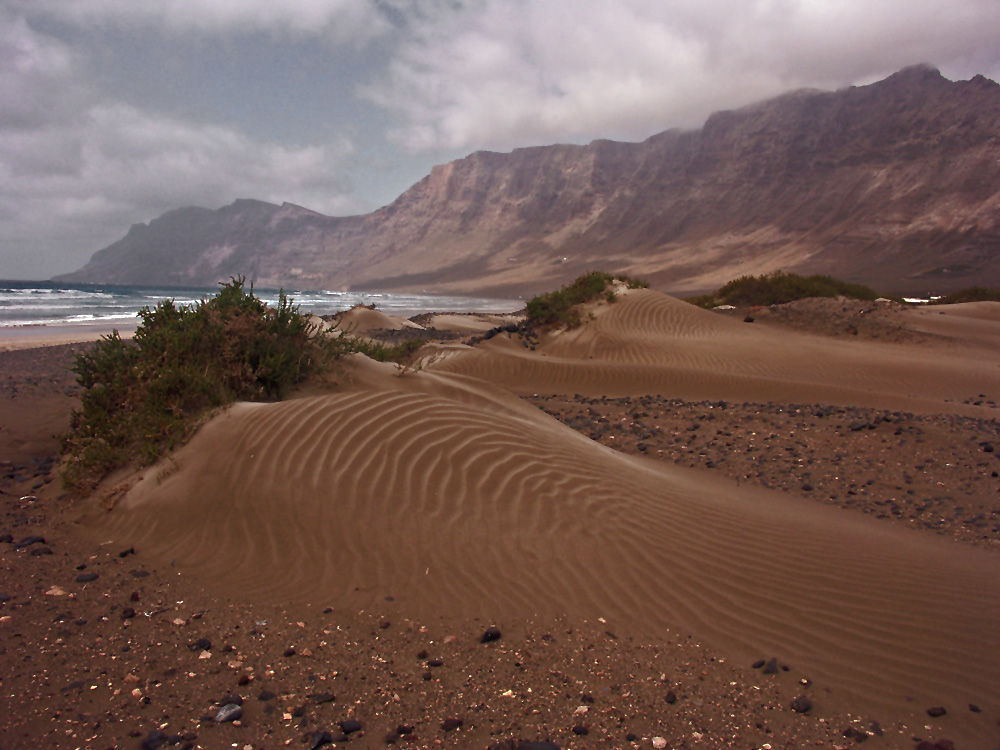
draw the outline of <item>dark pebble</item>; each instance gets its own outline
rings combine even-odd
[[[310,742],[309,746],[311,750],[333,743],[333,737],[328,731],[322,731],[320,732],[315,732],[310,735]]]
[[[168,737],[163,731],[155,730],[145,737],[142,742],[141,745],[142,750],[159,750],[165,746],[168,742]]]
[[[480,641],[483,644],[499,640],[502,634],[498,628],[492,626],[488,628],[483,634]]]
[[[577,725],[573,727],[572,732],[576,735],[581,736],[585,736],[589,734],[589,730],[585,726],[581,725]]]
[[[441,725],[441,729],[446,732],[455,730],[464,725],[464,723],[462,719],[450,717],[444,720]]]
[[[338,725],[344,734],[348,735],[359,731],[363,728],[361,722],[355,719],[349,719],[338,722]]]
[[[976,704],[969,703],[969,710],[974,713],[979,713],[981,712],[981,708]]]
[[[756,661],[752,664],[752,668],[755,669],[759,669],[765,665],[765,660],[761,659]]]
[[[669,691],[666,695],[665,699],[667,703],[671,705],[675,704],[677,700],[677,696],[673,691]]]
[[[336,698],[334,693],[321,693],[319,694],[312,694],[308,696],[309,700],[314,704],[319,705],[334,702]]]
[[[77,576],[75,580],[78,583],[86,583],[94,581],[98,579],[99,575],[96,573],[86,573]]]
[[[210,640],[206,638],[200,638],[189,645],[189,650],[193,652],[198,651],[204,651],[211,650],[212,644]]]
[[[135,578],[144,578],[149,576],[151,574],[147,571],[143,570],[134,570],[136,571],[131,571],[131,575]]]
[[[776,659],[772,658],[766,662],[763,669],[763,673],[770,675],[778,673],[779,669]]]
[[[11,600],[10,596],[4,593],[0,593],[0,603],[5,603]]]
[[[22,540],[15,544],[15,548],[20,549],[36,544],[45,544],[45,539],[41,536],[34,535],[23,538]]]
[[[11,534],[4,534],[0,536],[0,543],[13,543],[13,538]]]
[[[267,690],[263,690],[258,696],[258,701],[268,701],[273,700],[276,696],[276,694]]]
[[[229,703],[221,708],[216,714],[213,719],[216,723],[225,723],[237,720],[242,717],[242,707],[235,703]]]
[[[798,713],[807,713],[812,709],[813,705],[811,701],[808,697],[803,695],[804,696],[799,696],[792,700],[790,706],[792,710]]]
[[[928,708],[926,712],[930,717],[935,718],[940,717],[946,715],[947,712],[945,708],[940,706]]]
[[[286,657],[291,657],[295,655],[296,655],[296,651],[293,647],[289,647],[283,652],[283,656]]]
[[[414,726],[403,724],[399,724],[396,729],[396,734],[400,736],[404,736],[411,735],[414,730]]]
[[[124,620],[128,620],[132,619],[136,616],[136,612],[134,608],[130,607],[127,607],[122,610],[121,618]]]
[[[439,659],[432,659],[427,662],[427,666],[430,667],[435,668],[443,666],[444,662]]]
[[[119,555],[120,558],[124,558],[130,555],[134,555],[135,553],[134,547],[129,547],[129,548],[120,552]]]
[[[634,742],[639,738],[633,733],[628,733],[625,738],[627,742]]]
[[[31,550],[30,555],[34,557],[52,555],[53,553],[52,549],[47,546],[42,546],[40,547],[36,547]]]

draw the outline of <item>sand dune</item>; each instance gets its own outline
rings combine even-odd
[[[741,663],[776,655],[811,677],[820,711],[865,709],[888,719],[920,723],[926,706],[999,702],[1000,556],[764,490],[741,486],[715,474],[622,455],[591,441],[510,394],[510,390],[664,393],[669,396],[855,403],[929,409],[997,385],[997,354],[969,345],[961,351],[849,342],[757,328],[643,290],[595,310],[595,318],[580,329],[546,337],[534,352],[500,336],[473,350],[460,344],[440,347],[425,370],[397,377],[397,369],[356,356],[346,360],[334,391],[276,404],[238,404],[209,423],[176,455],[136,477],[113,511],[89,519],[95,537],[130,545],[227,596],[262,602],[303,602],[367,610],[390,596],[403,611],[418,617],[478,616],[496,622],[562,615],[592,621],[602,617],[616,634],[663,640],[693,637]],[[951,735],[978,742],[991,735],[990,720],[970,714]],[[989,309],[972,322],[994,325]]]
[[[853,404],[919,412],[939,410],[946,401],[960,401],[984,391],[996,390],[1000,355],[994,346],[968,347],[944,357],[932,356],[926,346],[827,338],[757,326],[714,314],[653,291],[635,290],[615,304],[604,304],[594,309],[595,318],[571,331],[545,336],[535,352],[501,336],[474,349],[456,350],[434,365],[435,369],[483,378],[518,393],[544,392],[608,395],[658,394],[689,399],[714,399]],[[996,333],[1000,324],[976,319],[975,323]]]
[[[356,306],[338,315],[336,322],[338,327],[352,333],[363,334],[373,330],[399,330],[408,326],[401,320],[391,316],[379,310],[363,306]]]
[[[615,453],[597,445],[498,389],[467,378],[426,373],[394,378],[391,369],[356,360],[345,388],[336,393],[269,405],[239,405],[206,426],[172,461],[153,468],[97,526],[99,535],[127,542],[236,597],[267,601],[311,601],[365,609],[391,595],[404,609],[420,615],[476,614],[495,621],[539,615],[605,618],[611,631],[667,639],[692,635],[741,660],[778,655],[833,692],[823,698],[828,708],[861,701],[888,716],[903,717],[930,705],[982,701],[1000,685],[1000,655],[993,646],[1000,627],[1000,557],[957,546],[721,479]]]

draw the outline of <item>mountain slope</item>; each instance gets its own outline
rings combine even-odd
[[[784,270],[830,273],[895,291],[944,290],[974,283],[1000,284],[1000,85],[981,77],[951,83],[932,68],[917,65],[872,85],[832,92],[800,91],[738,110],[715,113],[699,131],[666,131],[640,143],[594,142],[586,146],[560,145],[520,149],[508,154],[481,152],[436,168],[391,204],[363,217],[330,218],[295,207],[241,201],[215,212],[173,211],[96,254],[84,268],[61,279],[133,283],[210,283],[241,272],[263,285],[335,288],[383,288],[520,293],[552,287],[595,265],[646,276],[659,286],[679,291],[712,288],[740,274]]]

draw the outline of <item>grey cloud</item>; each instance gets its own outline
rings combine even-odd
[[[487,0],[456,10],[438,6],[436,15],[413,24],[413,33],[398,47],[383,77],[361,88],[360,94],[391,112],[401,123],[392,135],[400,145],[415,152],[443,149],[504,148],[569,139],[579,141],[598,137],[641,138],[671,126],[698,126],[711,111],[734,107],[800,87],[834,88],[881,77],[909,64],[929,61],[954,77],[1000,73],[1000,5],[993,0],[957,0],[946,7],[923,0],[847,0],[838,3],[798,0],[663,2],[659,0],[555,0],[533,4],[522,0]]]

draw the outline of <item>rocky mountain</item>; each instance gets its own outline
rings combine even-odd
[[[599,140],[585,146],[563,145],[519,149],[509,153],[479,152],[437,168],[391,204],[368,215],[336,219],[298,207],[242,200],[217,211],[193,208],[172,211],[146,225],[134,225],[123,239],[98,252],[84,268],[60,280],[136,283],[211,284],[242,273],[261,286],[340,289],[393,289],[508,294],[550,289],[585,270],[597,267],[644,276],[658,287],[679,292],[711,289],[739,275],[777,270],[828,273],[889,291],[916,292],[1000,283],[1000,85],[981,76],[953,83],[929,66],[915,66],[874,84],[832,92],[798,91],[746,108],[713,114],[699,131],[666,131],[638,144]]]

